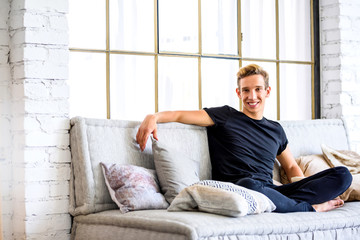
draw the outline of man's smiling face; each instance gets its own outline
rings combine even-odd
[[[271,88],[269,87],[265,90],[265,83],[264,79],[262,75],[257,74],[242,78],[239,83],[240,87],[236,89],[236,91],[243,104],[243,113],[247,115],[248,117],[259,120],[263,118],[263,113],[265,105],[265,100],[270,94]]]

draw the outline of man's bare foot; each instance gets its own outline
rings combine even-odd
[[[319,204],[312,205],[316,212],[326,212],[343,206],[344,205],[344,201],[340,199],[336,199],[332,200]]]

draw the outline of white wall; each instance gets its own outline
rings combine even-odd
[[[1,94],[0,101],[1,107],[0,113],[1,133],[0,156],[1,177],[4,239],[68,239],[71,225],[71,219],[68,213],[68,205],[70,166],[68,103],[69,91],[66,81],[68,77],[68,31],[66,15],[68,8],[68,0],[1,0],[0,5],[0,88]]]
[[[351,148],[360,153],[360,47],[360,1],[356,0],[321,0],[320,3],[321,59],[322,101],[322,117],[327,118],[343,118],[346,122],[348,127],[351,144]]]
[[[10,128],[11,130],[11,85],[10,66],[8,62],[9,52],[9,43],[8,20],[10,5],[10,1],[0,1],[0,183],[1,181],[0,189],[2,197],[2,227],[5,234],[3,233],[4,239],[12,239],[9,237],[12,232],[12,224],[11,220],[12,216],[12,206],[11,202],[12,198],[11,188],[12,184],[12,172],[11,149],[11,144],[12,138]]]

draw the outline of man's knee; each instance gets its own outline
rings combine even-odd
[[[333,172],[334,171],[337,178],[340,182],[338,183],[341,185],[346,189],[351,185],[352,181],[352,176],[348,169],[346,167],[341,166],[333,168]]]
[[[262,186],[262,184],[258,181],[251,178],[244,178],[239,180],[236,182],[236,186],[237,185],[250,189],[255,190],[259,190]]]

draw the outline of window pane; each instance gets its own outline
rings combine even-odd
[[[159,51],[181,52],[198,53],[198,1],[190,0],[159,0]]]
[[[203,107],[215,107],[219,106],[228,105],[234,107],[235,109],[239,109],[239,100],[236,93],[237,83],[237,79],[236,74],[239,68],[239,60],[230,60],[218,59],[206,58],[202,60],[202,103]]]
[[[105,1],[91,0],[70,0],[69,3],[69,13],[68,17],[69,21],[69,46],[75,48],[106,49],[106,8]]]
[[[242,53],[243,57],[259,58],[268,59],[272,59],[276,58],[276,31],[275,8],[275,0],[241,0],[241,12],[242,16],[241,23],[241,30],[243,34],[242,49]]]
[[[198,95],[198,62],[196,58],[161,57],[159,57],[159,94],[158,98],[159,104],[159,111],[170,110],[199,110]]]
[[[201,4],[202,28],[202,49],[203,53],[214,54],[229,54],[236,55],[238,54],[237,39],[237,0],[228,0],[224,1],[220,0],[202,0]]]
[[[110,48],[118,50],[138,51],[153,52],[154,50],[154,1],[144,0],[133,0],[129,1],[123,0],[110,0]]]
[[[143,120],[146,115],[155,111],[155,102],[154,57],[150,56],[138,56],[116,55],[111,55],[110,62],[110,75],[111,83],[110,81],[111,111],[111,119],[134,120]]]
[[[277,86],[276,63],[266,62],[257,62],[243,61],[243,66],[245,66],[249,64],[256,64],[260,66],[269,73],[269,85],[271,88],[270,96],[266,99],[266,103],[264,111],[264,117],[271,120],[277,120],[277,93],[278,95]]]
[[[281,91],[280,98],[280,114],[281,120],[301,120],[312,119],[312,95],[311,72],[311,65],[287,64],[280,64],[280,87]]]
[[[70,103],[70,117],[78,116],[98,118],[107,118],[106,107],[106,67],[105,63],[106,61],[105,54],[97,53],[86,53],[70,52],[69,69],[69,75],[70,97],[69,101]]]
[[[310,0],[279,0],[279,31],[280,37],[279,41],[280,51],[280,58],[283,59],[290,60],[311,61],[311,45],[310,12]]]

